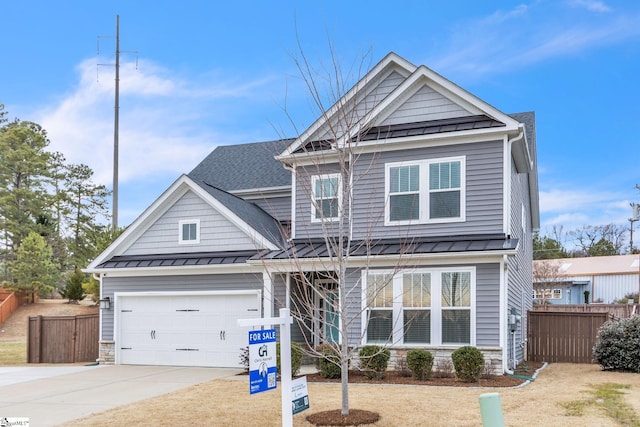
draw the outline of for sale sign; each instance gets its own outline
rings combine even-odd
[[[253,394],[270,390],[276,388],[276,329],[267,329],[269,330],[249,331],[249,347],[250,369],[249,373],[250,381],[250,394]]]

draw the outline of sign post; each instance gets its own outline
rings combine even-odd
[[[289,309],[281,308],[279,317],[251,319],[238,319],[238,326],[245,327],[280,325],[280,331],[281,373],[281,395],[282,427],[293,427],[292,397],[292,383],[291,360],[291,345],[290,326],[293,322]],[[255,331],[261,333],[262,331]]]

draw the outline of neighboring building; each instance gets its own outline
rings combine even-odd
[[[544,262],[556,264],[558,273],[553,279],[535,279],[533,295],[535,303],[546,301],[553,304],[585,304],[585,291],[589,292],[588,303],[603,303],[610,304],[617,300],[624,298],[628,294],[638,293],[640,286],[640,255],[626,255],[540,260],[534,261],[534,271],[536,271],[536,266]],[[551,284],[538,284],[546,282]]]
[[[238,366],[240,348],[246,346],[246,330],[237,326],[237,318],[275,316],[281,307],[290,307],[299,319],[292,331],[293,339],[311,345],[341,341],[343,326],[352,344],[388,344],[394,351],[422,347],[443,358],[464,344],[479,347],[498,371],[508,370],[525,357],[526,313],[532,306],[532,234],[539,226],[534,113],[506,115],[426,67],[413,65],[391,52],[338,102],[296,139],[218,147],[189,174],[181,176],[129,228],[86,269],[100,278],[102,298],[111,298],[112,309],[101,311],[100,363],[214,366]],[[324,238],[343,236],[351,243],[339,252],[348,257],[345,283],[347,295],[340,295],[330,259],[337,255]],[[356,148],[348,162],[354,175],[346,182],[344,172],[338,169],[340,153]],[[353,112],[360,116],[347,127],[340,120]],[[336,308],[347,308],[346,325],[342,324]],[[313,305],[306,314],[299,307],[303,300]],[[346,212],[347,223],[339,229],[340,212]],[[338,128],[344,137],[336,139],[331,130]]]

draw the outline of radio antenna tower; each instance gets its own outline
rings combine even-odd
[[[114,138],[113,161],[113,175],[112,198],[112,225],[113,231],[116,231],[118,227],[118,181],[119,151],[119,84],[120,52],[127,52],[136,53],[136,69],[138,64],[137,51],[120,51],[119,42],[120,42],[119,31],[119,15],[116,15],[115,55],[115,89],[114,112]],[[98,66],[103,65],[114,65],[112,64],[98,64]],[[99,53],[99,42],[98,44],[98,55]]]

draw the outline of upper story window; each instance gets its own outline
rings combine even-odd
[[[386,176],[387,200],[385,224],[390,225],[416,223],[458,221],[464,220],[464,207],[465,157],[425,160],[413,162],[391,163],[386,165]]]
[[[339,174],[331,174],[327,175],[317,175],[312,178],[312,185],[313,189],[312,200],[312,222],[319,222],[325,220],[333,220],[339,218],[340,208],[341,179]]]
[[[200,243],[200,219],[193,219],[191,220],[183,220],[179,221],[179,244],[196,244]]]

